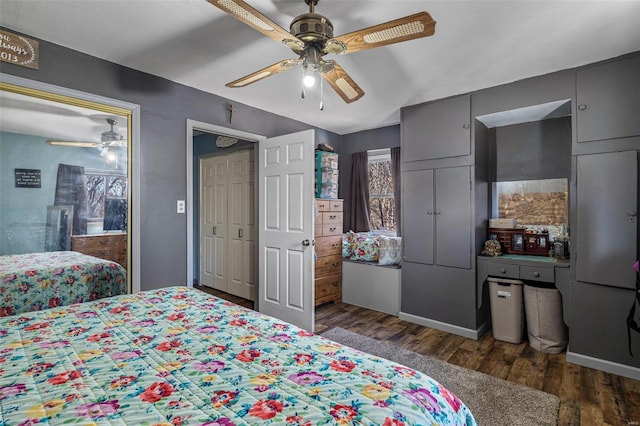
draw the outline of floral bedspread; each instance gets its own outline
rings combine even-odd
[[[0,317],[77,303],[90,301],[109,296],[125,294],[127,290],[127,272],[122,266],[116,263],[77,252],[69,251],[47,252],[0,256]]]
[[[9,317],[0,318],[0,425],[62,424],[157,425],[216,425],[225,426],[247,424],[314,425],[338,424],[343,425],[475,425],[475,421],[468,409],[459,399],[426,375],[401,365],[354,350],[275,319],[187,287],[171,287]]]

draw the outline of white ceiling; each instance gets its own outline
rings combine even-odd
[[[324,111],[319,111],[319,96],[314,93],[301,100],[301,75],[297,70],[287,71],[243,88],[227,89],[226,83],[294,55],[290,50],[252,29],[203,0],[0,0],[0,25],[42,39],[227,98],[341,134],[398,123],[400,107],[476,90],[586,64],[640,50],[640,1],[488,0],[320,0],[315,10],[333,21],[335,36],[425,10],[437,21],[435,34],[430,37],[334,57],[365,92],[365,97],[347,105],[325,85]],[[303,0],[246,0],[285,29],[294,17],[308,10]]]

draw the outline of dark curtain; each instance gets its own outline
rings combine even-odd
[[[352,154],[352,159],[351,174],[349,183],[350,187],[350,209],[347,213],[345,229],[357,232],[365,232],[370,231],[369,214],[368,208],[369,198],[368,165],[368,155],[366,151]]]
[[[398,236],[401,236],[401,166],[400,147],[395,147],[390,149],[391,155],[391,170],[393,182],[394,200],[396,231]]]
[[[54,205],[70,205],[74,207],[73,212],[73,222],[72,235],[83,235],[87,234],[87,216],[88,206],[87,199],[88,199],[86,187],[84,181],[84,167],[64,164],[59,164],[56,185]]]

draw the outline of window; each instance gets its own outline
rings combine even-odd
[[[369,207],[370,225],[372,230],[396,231],[395,208],[395,203],[393,185],[393,177],[391,166],[391,156],[390,149],[381,149],[379,150],[368,150],[368,157],[369,200]]]
[[[120,200],[120,202],[126,202],[127,194],[127,176],[124,174],[100,170],[95,170],[85,169],[85,185],[87,189],[88,202],[87,223],[88,227],[96,229],[99,232],[103,231],[105,215],[105,205],[108,205],[116,200]]]

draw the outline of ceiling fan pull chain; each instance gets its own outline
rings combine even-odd
[[[323,97],[323,78],[320,78],[320,110],[322,111],[324,110]]]

